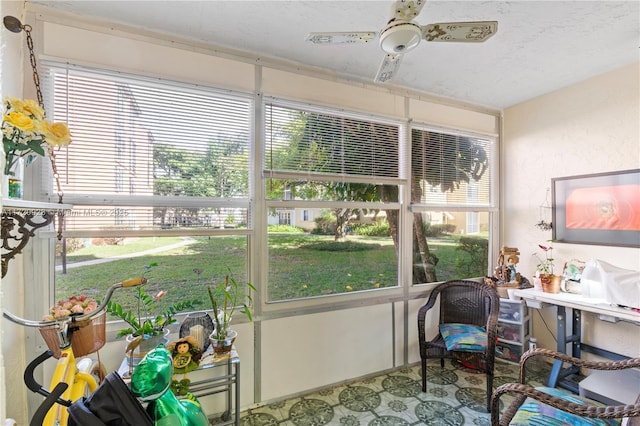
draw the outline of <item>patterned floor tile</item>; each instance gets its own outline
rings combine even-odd
[[[427,366],[427,393],[421,391],[421,369],[419,365],[405,368],[389,373],[344,384],[296,398],[255,408],[242,413],[241,426],[321,426],[325,425],[348,426],[412,426],[425,424],[435,426],[455,426],[459,425],[488,426],[490,418],[486,410],[486,376],[474,370],[460,366],[453,362],[446,362],[444,368],[434,362]],[[496,361],[493,388],[505,383],[518,381],[518,365]],[[537,365],[530,369],[528,378],[531,383],[538,384],[544,383],[549,372],[549,365]]]

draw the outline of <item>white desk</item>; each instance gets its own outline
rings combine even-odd
[[[602,300],[590,299],[577,294],[563,293],[552,294],[533,289],[515,290],[514,295],[523,298],[529,307],[538,309],[550,306],[557,306],[557,352],[567,353],[567,344],[572,343],[572,356],[579,358],[582,350],[614,360],[628,358],[622,355],[589,345],[581,343],[581,329],[582,311],[596,314],[603,321],[613,322],[624,321],[640,325],[640,313],[630,309],[609,304]],[[578,393],[578,384],[571,382],[560,382],[564,377],[579,372],[577,367],[562,369],[562,362],[556,361],[550,374],[548,386],[553,387],[557,384]],[[572,309],[572,334],[567,334],[567,321],[566,308]]]
[[[640,325],[640,313],[634,311],[630,309],[612,305],[603,300],[586,298],[581,295],[561,292],[556,294],[548,293],[533,289],[526,289],[522,290],[515,290],[514,295],[523,298],[529,307],[536,308],[541,308],[540,304],[544,304],[560,306],[598,314],[600,319],[611,322],[626,321]]]

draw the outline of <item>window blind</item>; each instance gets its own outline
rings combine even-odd
[[[492,163],[495,156],[495,142],[489,138],[482,138],[440,131],[425,130],[413,128],[411,133],[412,147],[412,203],[417,204],[458,206],[471,206],[488,207],[492,205],[491,191]]]
[[[66,201],[78,207],[66,226],[107,227],[111,225],[145,227],[167,226],[166,219],[172,226],[189,225],[207,226],[213,214],[220,214],[220,208],[226,209],[224,214],[246,216],[249,194],[249,172],[252,106],[251,98],[242,95],[219,92],[209,88],[49,62],[44,62],[42,67],[47,98],[52,106],[46,109],[57,119],[68,123],[72,137],[72,145],[57,155],[56,161]],[[134,214],[136,220],[124,219],[104,213],[104,217],[82,214],[81,207],[101,205],[106,203]],[[228,203],[229,199],[245,200],[241,213]]]
[[[337,113],[315,111],[270,103],[265,106],[265,175],[273,177],[305,176],[317,180],[338,180],[368,182],[376,181],[397,183],[399,175],[399,125]]]

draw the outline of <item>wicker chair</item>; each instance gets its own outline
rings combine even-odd
[[[459,280],[442,283],[433,289],[426,304],[418,310],[418,322],[419,344],[422,368],[422,391],[426,393],[426,359],[440,359],[440,365],[444,368],[444,358],[454,358],[461,359],[486,373],[487,405],[489,411],[492,392],[498,317],[499,313],[499,297],[495,289],[483,283],[472,281]],[[436,300],[439,300],[439,331],[443,324],[463,324],[482,327],[486,333],[486,342],[482,341],[476,348],[447,350],[447,345],[441,331],[432,339],[427,341],[425,329],[425,319],[427,311],[436,306]]]
[[[521,356],[520,363],[519,383],[509,383],[499,386],[494,393],[491,403],[491,426],[506,426],[510,424],[527,425],[531,418],[531,424],[547,424],[541,415],[555,419],[559,413],[553,409],[559,410],[565,424],[575,424],[584,419],[581,424],[586,424],[586,419],[612,419],[629,418],[629,425],[640,425],[640,393],[634,404],[626,405],[608,406],[595,402],[583,397],[579,397],[555,388],[535,388],[526,384],[525,371],[525,363],[534,356],[545,356],[571,364],[588,370],[618,370],[640,367],[640,358],[632,358],[627,360],[602,362],[584,360],[546,349],[538,348],[527,351]],[[500,418],[500,398],[506,394],[514,395],[514,399],[504,410]],[[568,413],[577,416],[577,420],[568,419]],[[598,420],[589,420],[594,424],[598,424]],[[522,407],[526,400],[528,407]],[[540,409],[543,404],[548,407]],[[552,390],[554,395],[549,394]]]

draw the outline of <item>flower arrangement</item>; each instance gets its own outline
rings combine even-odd
[[[242,286],[230,275],[226,275],[224,281],[219,283],[214,287],[208,286],[208,293],[212,306],[215,328],[211,338],[219,340],[225,340],[228,332],[231,320],[236,309],[240,308],[239,312],[245,315],[250,322],[253,320],[250,306],[253,301],[251,294],[240,291]],[[250,283],[246,283],[246,288],[251,290],[256,291],[255,287]],[[239,303],[240,297],[246,298],[249,303]],[[193,270],[199,275],[199,270]]]
[[[129,325],[118,332],[117,337],[121,337],[130,334],[137,336],[152,336],[161,335],[166,327],[177,321],[174,317],[177,312],[192,308],[199,303],[197,300],[189,300],[181,301],[165,308],[159,312],[157,311],[160,309],[158,305],[162,298],[166,296],[167,291],[161,290],[154,296],[147,294],[143,286],[136,287],[135,302],[136,307],[135,311],[127,310],[119,303],[111,301],[107,304],[106,312],[121,319]],[[145,266],[147,273],[152,267],[157,266],[156,262]]]
[[[98,304],[96,300],[87,298],[85,294],[77,296],[74,295],[65,300],[58,301],[56,305],[52,306],[48,314],[44,316],[44,320],[54,320],[67,317],[73,314],[86,314],[92,312],[97,308]]]
[[[24,158],[27,165],[33,161],[38,156],[49,156],[53,159],[55,155],[54,148],[58,149],[71,143],[70,133],[66,124],[61,122],[52,122],[46,119],[44,109],[35,101],[31,99],[24,100],[8,97],[4,101],[5,107],[2,124],[3,144],[6,161],[4,171],[5,175],[10,175],[19,158]]]
[[[554,259],[552,255],[553,247],[549,246],[539,245],[539,248],[543,250],[545,254],[545,259],[541,259],[537,253],[534,253],[539,262],[536,267],[537,275],[545,274],[548,275],[554,275]]]

